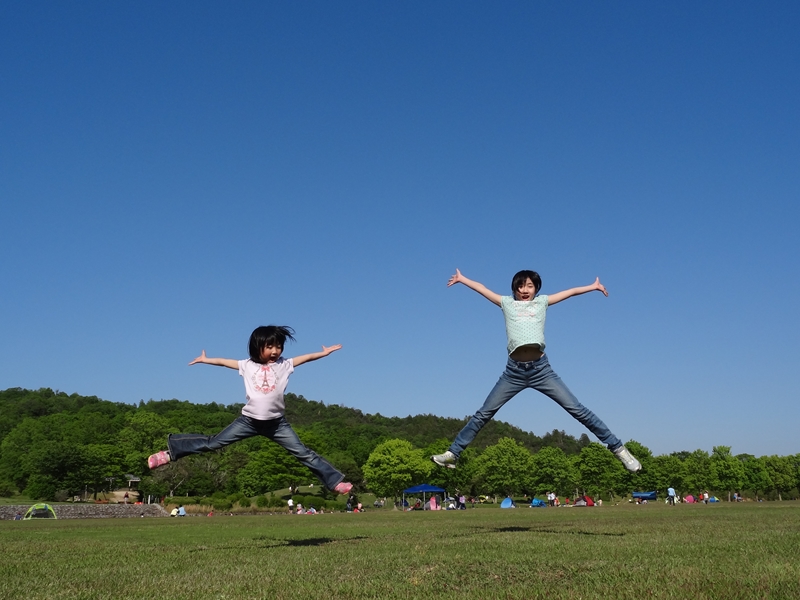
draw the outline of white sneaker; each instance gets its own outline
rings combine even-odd
[[[434,455],[430,457],[432,461],[439,466],[444,467],[451,468],[455,468],[458,458],[458,457],[449,450],[444,453],[439,455]]]
[[[614,451],[615,456],[623,463],[626,469],[632,472],[638,472],[641,468],[641,463],[629,452],[625,446],[622,446]]]

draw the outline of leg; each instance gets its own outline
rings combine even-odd
[[[545,354],[540,361],[544,361],[534,379],[532,383],[532,387],[555,401],[573,417],[585,426],[605,444],[613,452],[622,447],[622,443],[609,429],[602,420],[590,410],[581,404],[550,366]]]
[[[265,427],[259,432],[279,444],[311,471],[328,489],[333,490],[344,480],[344,475],[324,459],[304,445],[291,426],[283,417],[265,422]]]
[[[455,439],[448,450],[457,457],[471,443],[482,428],[497,412],[501,407],[518,393],[527,387],[525,380],[513,370],[510,362],[487,397],[483,405],[471,418]]]
[[[218,434],[211,436],[199,434],[173,434],[168,437],[168,448],[172,461],[187,455],[200,453],[219,449],[223,447],[258,434],[256,427],[257,421],[245,416],[239,416],[227,427]]]

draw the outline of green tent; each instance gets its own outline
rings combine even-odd
[[[40,519],[40,518],[51,519],[56,519],[57,517],[53,508],[49,505],[45,503],[39,503],[41,504],[36,504],[30,507],[23,518],[23,520]]]

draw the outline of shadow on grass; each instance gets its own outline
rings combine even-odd
[[[210,550],[240,550],[245,547],[254,547],[262,549],[293,547],[316,547],[335,543],[356,541],[366,539],[366,536],[357,536],[350,538],[337,539],[324,537],[316,538],[294,539],[286,539],[274,538],[267,536],[258,536],[252,539],[256,544],[246,543],[231,545],[213,546],[199,546],[189,551],[192,552],[198,552]]]
[[[625,536],[625,533],[603,532],[593,532],[582,530],[560,530],[532,527],[527,527],[511,526],[507,527],[494,528],[489,530],[496,533],[531,532],[537,533],[558,534],[580,535],[597,536],[602,536],[621,537]]]

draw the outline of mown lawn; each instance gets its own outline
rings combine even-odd
[[[381,510],[357,514],[251,516],[0,522],[0,598],[123,598],[127,599],[278,598],[572,598],[693,598],[800,598],[800,502],[776,502],[668,507],[660,504],[548,509],[484,510],[414,513]]]

